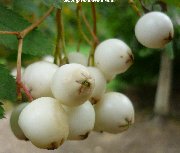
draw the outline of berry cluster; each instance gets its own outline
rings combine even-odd
[[[22,140],[30,140],[36,147],[47,149],[56,149],[66,140],[82,140],[88,137],[89,132],[93,130],[101,132],[103,131],[111,133],[119,133],[128,129],[130,125],[134,123],[134,108],[129,98],[122,93],[114,92],[106,92],[106,84],[114,78],[118,74],[124,73],[133,63],[133,55],[131,49],[122,41],[118,39],[109,39],[102,42],[96,47],[94,56],[95,62],[95,67],[88,66],[87,58],[79,52],[71,53],[68,55],[69,63],[59,67],[51,62],[41,61],[29,65],[25,70],[23,74],[23,83],[28,89],[34,99],[31,103],[23,103],[16,108],[12,113],[10,121],[12,130],[16,137]],[[145,15],[139,19],[135,28],[136,36],[139,42],[148,47],[153,48],[161,48],[173,38],[173,29],[172,24],[168,17],[162,13],[157,12],[153,12]]]
[[[23,82],[35,100],[30,103],[23,103],[14,110],[11,116],[11,128],[18,139],[29,140],[37,147],[47,149],[56,149],[66,140],[82,140],[88,137],[89,132],[93,130],[98,131],[104,131],[112,133],[118,133],[127,129],[134,121],[134,109],[129,99],[123,94],[116,92],[106,92],[106,83],[118,74],[124,72],[129,68],[133,61],[133,56],[129,47],[123,42],[117,39],[110,39],[99,44],[95,51],[95,59],[96,67],[87,66],[87,59],[83,54],[76,52],[68,54],[69,60],[69,64],[66,64],[59,67],[51,62],[43,61],[36,62],[28,66],[25,70],[22,78]]]

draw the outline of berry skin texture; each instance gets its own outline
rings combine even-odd
[[[122,41],[118,39],[107,39],[99,44],[96,49],[95,52],[95,63],[98,68],[107,75],[104,76],[114,76],[117,74],[123,73],[132,65],[133,61],[133,55],[130,48]]]
[[[68,55],[69,64],[70,63],[76,63],[86,66],[88,65],[88,58],[84,55],[82,53],[76,52],[70,52]]]
[[[141,17],[136,24],[135,29],[135,34],[138,41],[143,45],[148,48],[155,48],[153,49],[160,48],[164,48],[166,44],[172,40],[174,33],[173,25],[170,18],[165,14],[160,12],[150,12]]]
[[[20,127],[24,133],[27,138],[36,146],[40,148],[51,150],[58,148],[63,142],[67,139],[69,131],[69,127],[68,123],[67,116],[63,108],[56,99],[48,97],[43,97],[35,100],[31,102],[28,106],[24,108],[19,117],[19,121],[18,122]]]
[[[19,126],[18,122],[19,118],[19,116],[22,111],[29,103],[23,103],[19,105],[13,110],[13,111],[10,118],[10,123],[11,129],[14,134],[18,139],[23,140],[28,140]]]
[[[99,102],[94,106],[96,115],[95,127],[95,131],[103,131],[111,133],[119,133],[124,131],[128,129],[131,124],[134,123],[134,109],[132,104],[128,97],[123,94],[116,92],[108,92],[110,93],[106,93],[100,102]]]
[[[90,98],[90,100],[92,104],[96,104],[101,98],[104,93],[105,93],[106,87],[106,80],[104,76],[100,70],[98,68],[94,67],[88,67],[88,69],[91,75],[95,80],[95,86],[92,94]]]
[[[30,92],[33,98],[48,97],[52,97],[52,93],[50,87],[51,81],[54,74],[58,68],[58,66],[52,63],[47,62],[43,61],[39,61],[39,62],[34,63],[28,66],[25,70],[23,77],[23,82],[27,88]]]
[[[88,70],[85,66],[79,64],[73,63],[71,64],[66,64],[60,67],[56,72],[53,77],[51,87],[52,92],[55,98],[59,100],[62,104],[69,106],[77,106],[82,104],[87,100],[89,99],[92,94],[94,87],[94,79],[90,74]]]
[[[68,116],[69,124],[69,133],[68,140],[83,140],[87,138],[89,133],[93,130],[95,121],[95,112],[93,107],[89,101],[86,101],[85,103],[79,106],[75,107],[70,107],[64,106],[64,108]]]

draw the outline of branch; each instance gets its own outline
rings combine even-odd
[[[128,0],[128,2],[136,13],[140,18],[141,14],[137,6],[134,1],[135,0]]]

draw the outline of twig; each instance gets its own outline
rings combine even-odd
[[[41,24],[50,14],[53,10],[54,8],[54,6],[51,6],[53,7],[49,7],[51,8],[38,20],[34,23],[28,27],[26,28],[22,31],[20,33],[21,38],[24,38],[29,32],[33,30]]]
[[[135,0],[128,0],[128,2],[136,13],[140,18],[141,14],[137,6],[134,1]]]
[[[77,45],[77,50],[75,51],[80,52],[80,48],[82,40],[81,38],[80,38]]]
[[[4,34],[15,35],[19,35],[19,32],[16,32],[12,31],[14,32],[8,31],[0,31],[0,34]]]

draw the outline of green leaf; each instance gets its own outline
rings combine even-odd
[[[12,75],[11,77],[9,70],[4,67],[4,66],[0,64],[0,99],[2,100],[6,100],[15,101],[16,99],[16,83],[14,78],[13,77]]]
[[[0,119],[4,118],[4,116],[5,112],[3,106],[2,108],[3,103],[1,101],[0,104]]]
[[[52,6],[52,5],[56,8],[61,8],[62,3],[61,0],[43,0],[44,3],[48,6]]]
[[[40,56],[48,54],[52,54],[51,53],[54,48],[52,40],[44,34],[38,30],[36,29],[29,33],[24,39],[23,49],[23,53],[36,56]],[[30,25],[31,24],[27,21],[21,16],[12,10],[6,8],[1,5],[0,6],[0,31],[20,31],[24,29]],[[18,42],[16,37],[12,35],[0,35],[0,44],[1,44],[8,48],[13,50],[17,50]]]

